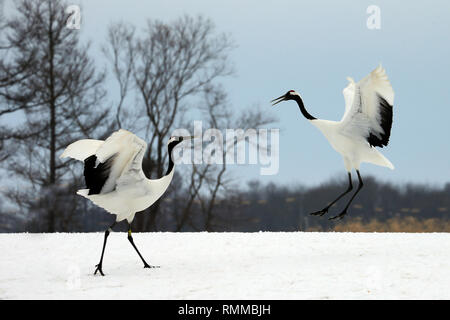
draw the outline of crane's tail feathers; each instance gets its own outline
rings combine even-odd
[[[61,159],[68,157],[81,161],[83,161],[88,157],[96,153],[97,149],[105,142],[101,140],[86,139],[82,139],[84,140],[79,140],[69,145],[60,156]]]
[[[394,170],[395,167],[394,166],[383,154],[376,149],[374,148],[372,148],[372,152],[369,157],[367,157],[365,161],[373,164],[386,167],[392,169],[390,170]]]
[[[385,166],[391,169],[392,170],[396,169],[395,168],[395,167],[387,158],[386,160],[387,162]]]
[[[81,189],[77,191],[77,194],[86,198],[93,202],[96,205],[104,209],[108,212],[117,216],[116,221],[121,221],[125,219],[129,219],[133,210],[128,206],[127,201],[118,196],[116,191],[104,194],[95,194],[89,195],[89,189]]]

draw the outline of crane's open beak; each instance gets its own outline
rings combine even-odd
[[[274,106],[279,103],[286,100],[286,96],[284,95],[279,97],[275,99],[274,99],[271,101],[272,105],[273,106]]]

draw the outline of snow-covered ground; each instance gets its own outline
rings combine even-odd
[[[103,233],[71,234],[0,234],[0,299],[230,299],[450,299],[450,234],[358,233],[134,233],[134,240],[141,252],[150,264],[161,265],[160,269],[144,269],[142,263],[127,239],[126,233],[114,232],[109,236],[103,267],[106,277],[92,275],[98,261],[103,241]]]

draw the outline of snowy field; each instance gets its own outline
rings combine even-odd
[[[450,234],[322,233],[135,233],[134,240],[149,264],[161,265],[160,269],[144,269],[142,263],[127,239],[126,233],[114,232],[109,236],[103,267],[106,277],[92,275],[98,261],[103,241],[103,233],[73,234],[0,234],[0,299],[349,299],[450,299]]]

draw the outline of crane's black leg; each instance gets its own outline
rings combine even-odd
[[[352,181],[350,172],[348,172],[349,185],[346,191],[340,195],[333,201],[327,206],[323,209],[319,211],[311,213],[310,215],[322,216],[326,213],[327,213],[330,207],[338,201],[344,196],[348,193],[353,189]]]
[[[128,239],[138,254],[144,264],[144,268],[159,268],[159,266],[154,266],[147,264],[147,263],[142,256],[134,243],[132,236],[131,228],[131,224],[129,222],[128,227]]]
[[[103,258],[107,240],[108,237],[110,232],[111,232],[113,227],[115,226],[116,222],[115,222],[105,231],[104,240],[101,256],[100,261],[96,266],[95,265],[96,269],[94,275],[98,272],[100,272],[101,275],[104,276],[104,274],[102,270],[102,266]]]
[[[356,170],[358,176],[359,182],[359,184],[357,190],[353,195],[342,212],[338,215],[328,219],[331,220],[339,220],[343,218],[347,213],[347,210],[351,203],[358,193],[362,188],[363,187],[363,183],[359,170]]]

